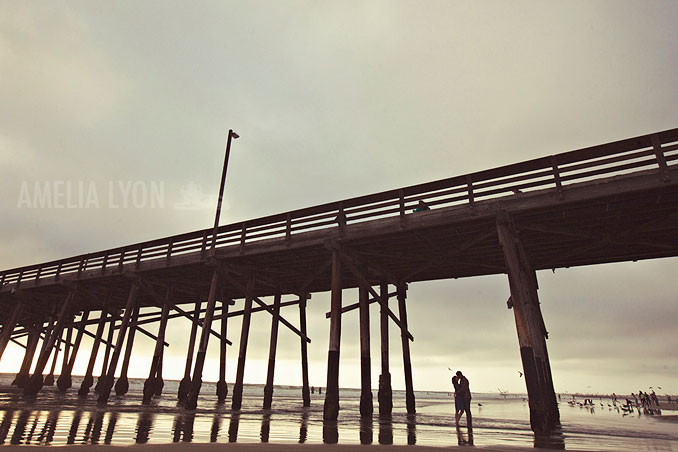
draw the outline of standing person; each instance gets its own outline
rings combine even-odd
[[[459,426],[459,421],[464,411],[464,403],[463,396],[461,392],[461,386],[459,382],[459,379],[456,375],[452,377],[452,383],[454,387],[455,412],[455,422],[456,426]]]
[[[464,407],[463,408],[466,414],[467,426],[470,430],[472,427],[472,418],[470,408],[471,398],[471,394],[469,384],[469,380],[463,375],[461,371],[457,371],[456,375],[459,379],[460,391],[462,395],[464,403]]]

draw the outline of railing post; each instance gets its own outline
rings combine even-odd
[[[286,220],[286,229],[285,238],[288,244],[288,246],[291,239],[291,213],[287,213]]]
[[[339,206],[338,212],[337,219],[339,230],[340,235],[343,236],[345,231],[346,224],[347,224],[346,220],[346,216],[344,210],[343,203],[340,203]]]
[[[400,227],[404,229],[406,225],[405,208],[404,190],[400,188],[399,193],[399,205]]]
[[[143,251],[143,246],[141,245],[139,245],[137,253],[137,255],[135,263],[135,269],[138,269],[140,265],[141,260]]]
[[[166,264],[168,264],[170,260],[172,252],[174,238],[170,238],[168,243],[166,257]]]
[[[206,252],[207,240],[208,232],[206,229],[203,233],[202,237],[201,250],[201,254],[204,258]]]
[[[123,248],[120,252],[120,256],[119,260],[118,267],[119,272],[122,272],[122,269],[124,264],[124,260],[126,252],[126,249]]]
[[[467,187],[469,204],[471,208],[475,211],[475,205],[474,194],[473,190],[472,179],[470,175],[468,175],[467,178]]]
[[[658,164],[662,178],[663,182],[670,182],[670,176],[668,173],[668,169],[659,138],[656,134],[651,135],[651,139],[654,151]]]
[[[242,224],[241,233],[240,247],[240,251],[241,255],[244,251],[244,248],[246,240],[246,224],[244,221]]]
[[[551,162],[553,174],[554,179],[558,195],[558,199],[561,200],[564,198],[561,179],[556,157],[557,156],[551,156]]]
[[[55,281],[58,281],[60,277],[60,275],[62,268],[63,264],[63,260],[61,260],[58,265],[57,268],[55,275]]]
[[[106,252],[103,259],[102,266],[101,268],[102,274],[105,274],[105,270],[108,262],[109,254],[110,253]]]

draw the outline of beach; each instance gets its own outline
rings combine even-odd
[[[198,452],[227,448],[233,451],[269,450],[274,451],[309,450],[324,452],[350,450],[362,445],[372,445],[382,451],[401,450],[405,447],[426,451],[472,446],[482,450],[495,451],[554,449],[589,451],[665,451],[678,450],[678,433],[675,427],[676,411],[663,411],[670,414],[650,416],[635,412],[631,415],[608,405],[609,399],[594,397],[594,406],[573,406],[563,400],[560,405],[562,430],[547,438],[536,438],[530,429],[528,404],[524,395],[474,394],[472,406],[473,430],[467,429],[464,418],[459,428],[455,427],[452,412],[452,400],[448,392],[416,391],[417,414],[406,414],[403,391],[394,391],[394,407],[391,416],[379,416],[376,405],[373,418],[361,418],[359,412],[360,390],[342,388],[340,418],[335,422],[322,422],[324,394],[312,393],[310,408],[302,407],[299,387],[275,387],[272,410],[262,410],[263,386],[246,384],[242,410],[231,411],[230,395],[225,404],[217,403],[214,383],[204,382],[197,411],[186,410],[176,399],[177,381],[166,381],[163,393],[148,406],[141,405],[142,380],[130,379],[130,393],[123,396],[112,396],[107,406],[98,405],[94,393],[81,399],[73,388],[63,395],[53,387],[45,387],[36,399],[26,399],[20,390],[11,386],[10,376],[0,377],[0,443],[7,447],[54,447],[84,450],[101,446],[153,450],[157,448],[186,448]],[[74,377],[73,387],[78,388],[80,377]]]

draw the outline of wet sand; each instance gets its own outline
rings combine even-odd
[[[358,445],[278,444],[239,444],[235,443],[217,444],[187,444],[140,445],[125,446],[93,445],[84,445],[62,446],[57,447],[59,452],[96,452],[101,451],[106,452],[160,452],[164,451],[213,452],[223,451],[234,452],[291,452],[295,451],[310,452],[348,452],[367,447]],[[390,446],[380,445],[375,447],[381,452],[404,452],[408,451],[423,452],[439,452],[445,450],[459,451],[464,450],[468,451],[468,447],[462,446],[435,447],[431,446]],[[475,446],[474,449],[486,452],[543,452],[552,450],[532,447],[519,447]],[[10,451],[26,451],[25,446],[3,446],[3,450]],[[30,446],[30,451],[54,450],[54,446]]]

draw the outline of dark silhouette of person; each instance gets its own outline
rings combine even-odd
[[[463,375],[461,371],[457,371],[456,374],[459,380],[460,390],[463,400],[464,404],[463,409],[466,414],[467,426],[470,430],[472,427],[472,417],[470,409],[471,399],[471,394],[469,384],[469,380]]]

